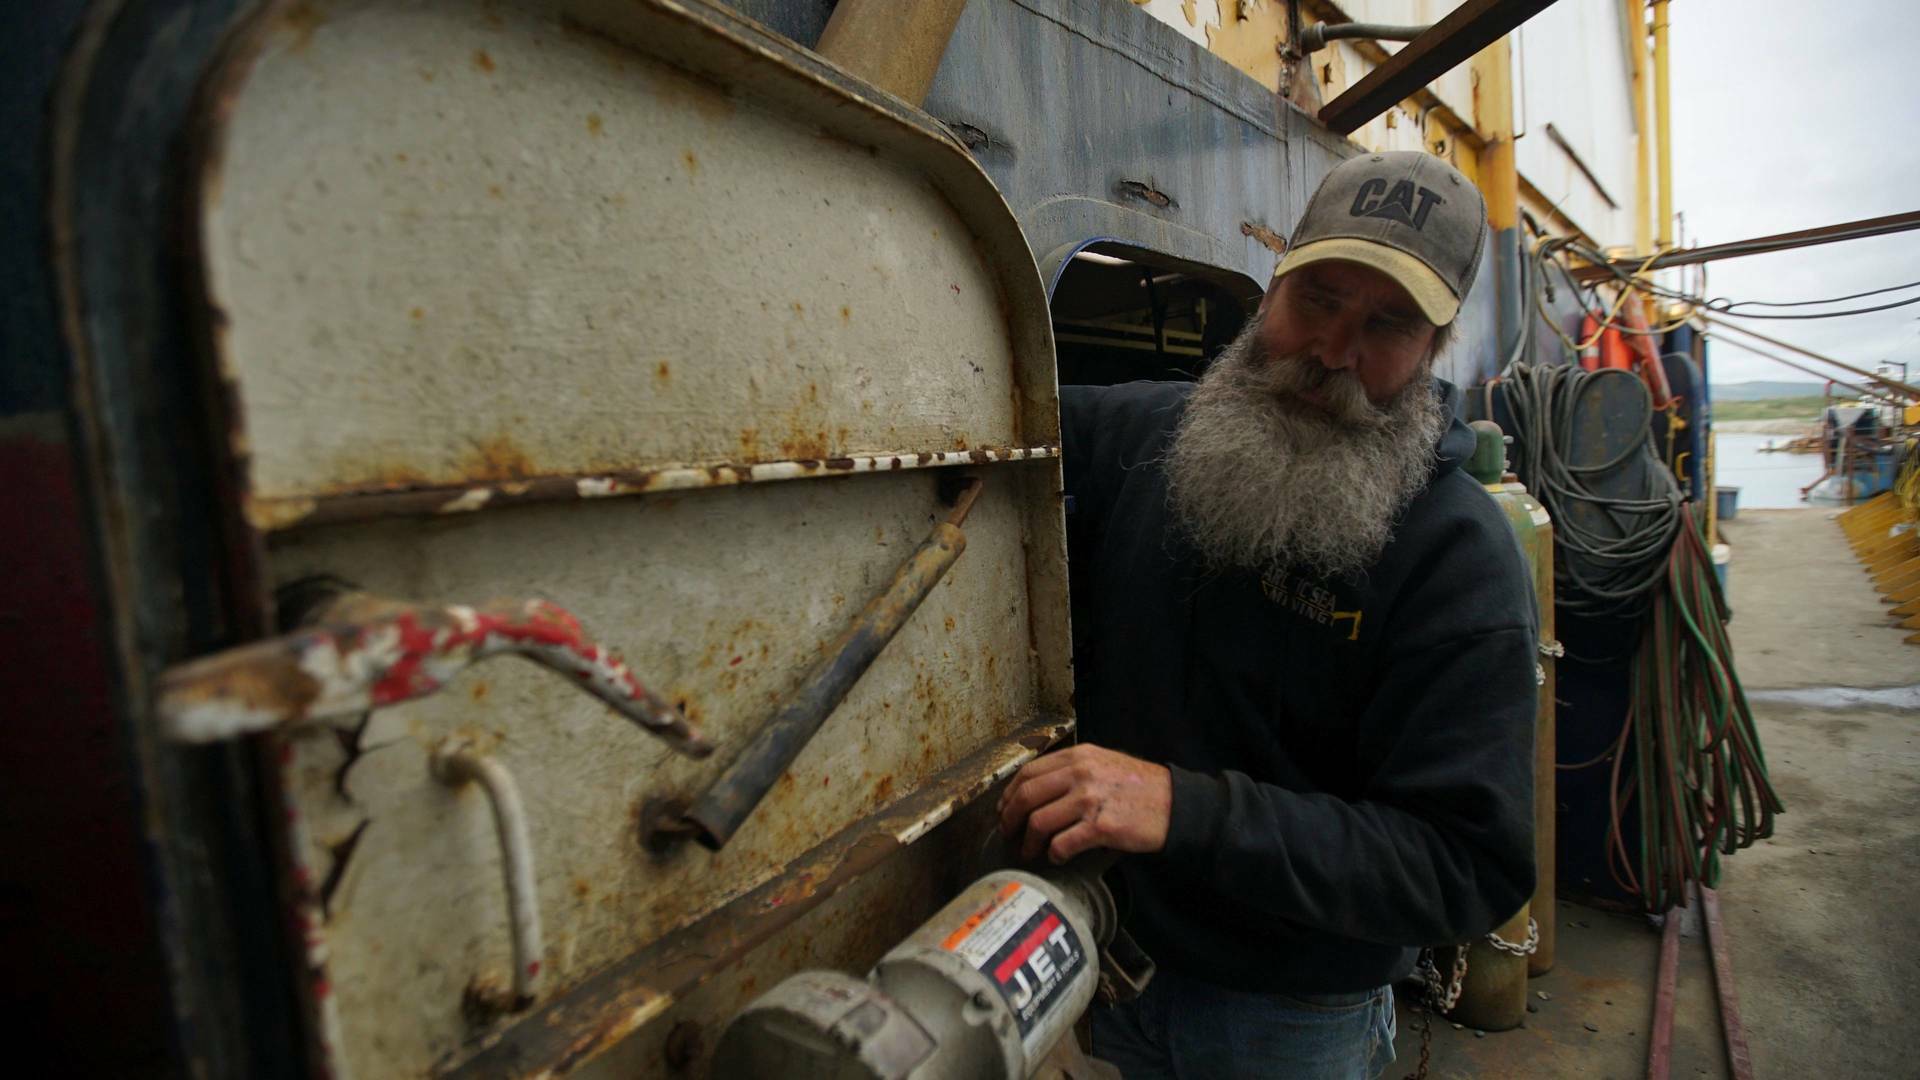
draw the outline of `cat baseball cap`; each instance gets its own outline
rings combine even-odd
[[[1475,186],[1444,160],[1422,152],[1398,151],[1358,156],[1333,168],[1313,195],[1274,274],[1275,280],[1305,266],[1333,259],[1361,264],[1387,274],[1407,290],[1429,322],[1440,326],[1453,321],[1476,276],[1487,229],[1485,203]]]

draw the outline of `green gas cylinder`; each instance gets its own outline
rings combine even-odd
[[[1466,468],[1483,485],[1504,513],[1526,560],[1533,585],[1542,646],[1536,660],[1540,683],[1536,716],[1534,782],[1537,888],[1529,904],[1489,937],[1470,944],[1468,971],[1454,1020],[1491,1031],[1516,1027],[1524,1015],[1526,977],[1546,973],[1553,965],[1555,934],[1555,780],[1554,643],[1553,541],[1550,515],[1507,468],[1504,435],[1495,423],[1475,420],[1476,448]]]

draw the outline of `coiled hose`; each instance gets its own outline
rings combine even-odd
[[[1650,596],[1666,577],[1666,561],[1682,519],[1682,494],[1676,480],[1654,455],[1647,438],[1634,441],[1610,460],[1576,465],[1571,450],[1579,411],[1600,380],[1631,381],[1646,401],[1646,415],[1650,415],[1651,399],[1643,383],[1620,371],[1589,372],[1572,365],[1538,366],[1516,362],[1509,367],[1502,382],[1516,445],[1515,471],[1531,493],[1545,505],[1554,520],[1556,605],[1574,614],[1636,618],[1645,612]],[[1622,475],[1637,479],[1637,488],[1628,495],[1602,495],[1594,484]],[[1635,455],[1645,460],[1629,474],[1621,470]],[[1600,511],[1571,513],[1576,505]]]
[[[1597,759],[1561,769],[1580,769],[1612,760],[1607,859],[1614,880],[1652,912],[1684,904],[1689,882],[1717,884],[1721,857],[1769,835],[1782,805],[1771,784],[1754,724],[1735,669],[1726,623],[1729,613],[1699,530],[1673,475],[1654,455],[1645,422],[1652,405],[1644,384],[1623,373],[1513,363],[1503,384],[1516,442],[1516,473],[1548,509],[1554,522],[1556,604],[1564,613],[1639,620],[1642,633],[1631,666],[1630,705],[1618,737]],[[1640,437],[1607,461],[1577,465],[1572,454],[1576,419],[1602,378],[1634,383],[1645,401]],[[1629,851],[1624,825],[1629,812],[1639,816],[1639,851]],[[1604,495],[1596,488],[1603,484],[1629,494]],[[1627,470],[1636,454],[1645,459],[1637,469]]]
[[[1769,778],[1757,731],[1732,661],[1732,648],[1725,627],[1729,612],[1696,523],[1690,519],[1675,539],[1663,567],[1663,587],[1654,599],[1632,667],[1632,691],[1627,719],[1614,746],[1608,864],[1617,884],[1640,897],[1647,911],[1660,912],[1684,904],[1690,880],[1711,887],[1718,883],[1721,858],[1772,834],[1774,816],[1784,808]],[[1641,828],[1637,858],[1627,850],[1622,824],[1629,803],[1636,805]],[[1627,740],[1635,743],[1632,771],[1625,770]]]

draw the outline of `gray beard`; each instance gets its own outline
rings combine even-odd
[[[1196,385],[1164,460],[1171,508],[1184,534],[1212,569],[1239,568],[1262,574],[1292,566],[1330,577],[1356,575],[1375,563],[1391,538],[1399,513],[1429,483],[1438,441],[1452,419],[1424,370],[1384,407],[1370,403],[1355,375],[1296,358],[1253,358],[1255,321],[1221,352]],[[1308,389],[1326,398],[1330,411],[1323,411],[1297,397]]]

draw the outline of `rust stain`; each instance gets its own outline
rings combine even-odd
[[[671,379],[671,371],[669,361],[663,360],[658,363],[655,371],[655,375],[658,380],[665,383]]]
[[[394,155],[394,161],[401,163],[405,163],[409,161],[409,156],[404,152],[396,152]]]
[[[478,442],[462,462],[463,473],[468,479],[497,481],[525,479],[538,473],[535,464],[509,436],[502,435]]]
[[[311,44],[315,31],[326,22],[326,17],[313,4],[302,1],[287,6],[281,15],[279,21],[282,29],[291,34],[293,39],[288,46],[288,52],[297,54],[305,51]]]
[[[956,626],[955,619],[950,615],[945,617],[944,622],[944,627],[946,631],[950,633],[954,631]]]
[[[800,464],[804,467],[810,462],[816,464],[830,455],[830,448],[825,432],[800,432],[796,431],[780,443],[780,449],[783,456]]]
[[[423,307],[415,306],[410,309],[409,314],[410,318],[416,321],[424,319],[425,311]]]
[[[499,185],[489,185],[487,190],[489,195],[495,199],[499,199],[504,197],[502,189]]]
[[[804,317],[804,307],[802,303],[798,301],[793,301],[791,307],[796,316]]]
[[[473,684],[470,693],[471,699],[476,703],[484,701],[490,692],[489,684],[483,680],[476,680]]]
[[[653,93],[663,106],[679,110],[691,109],[707,121],[723,121],[732,117],[737,107],[730,90],[726,85],[682,70],[658,64],[650,64],[645,67]]]
[[[698,175],[700,164],[697,154],[691,149],[684,149],[681,155],[681,160],[688,173],[690,178]]]
[[[497,69],[495,63],[485,48],[475,50],[472,60],[474,67],[484,73],[491,74]]]
[[[579,901],[585,901],[590,898],[592,891],[592,884],[583,876],[574,876],[571,882],[571,888],[574,895]]]
[[[894,779],[891,773],[883,776],[874,784],[873,797],[876,803],[884,803],[892,793]]]
[[[1250,222],[1242,222],[1240,229],[1242,235],[1250,237],[1277,254],[1284,254],[1287,249],[1287,240],[1266,226]]]
[[[417,70],[422,80],[430,83],[435,80],[436,74],[434,70],[426,68],[422,68]]]
[[[851,318],[851,310],[849,305],[843,305],[840,309],[840,316],[844,322],[850,322]]]
[[[596,137],[603,134],[603,121],[600,115],[596,113],[588,113],[585,119],[585,126],[589,134]]]

